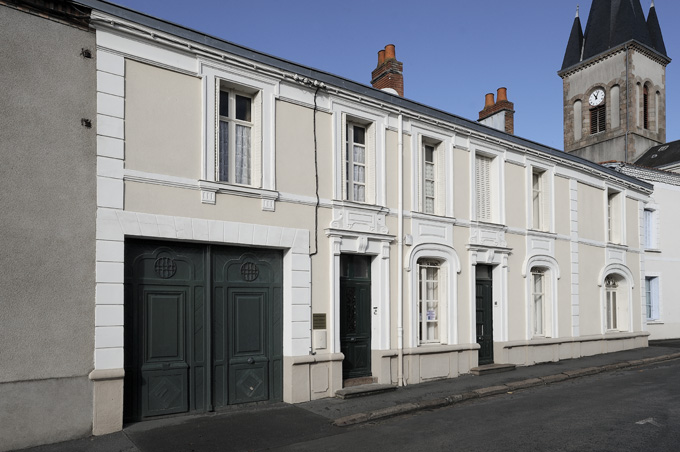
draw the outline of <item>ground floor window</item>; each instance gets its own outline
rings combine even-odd
[[[617,307],[617,301],[618,283],[613,277],[609,276],[605,280],[606,304],[605,308],[606,320],[606,330],[618,330]]]
[[[419,299],[419,308],[418,312],[419,324],[419,341],[421,344],[428,343],[436,343],[440,341],[440,335],[439,331],[440,327],[440,289],[441,265],[439,261],[423,259],[418,261],[419,279],[418,283],[419,287],[418,295]]]
[[[535,268],[532,271],[532,301],[533,307],[532,311],[533,315],[533,332],[535,336],[545,336],[545,274],[541,269]]]
[[[646,313],[646,320],[659,320],[659,277],[645,277]]]

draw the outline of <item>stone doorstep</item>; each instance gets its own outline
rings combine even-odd
[[[366,376],[368,377],[363,377],[351,378],[343,380],[343,388],[345,388],[357,386],[368,385],[377,383],[377,377]]]
[[[335,396],[342,399],[346,399],[367,396],[383,393],[396,390],[397,386],[396,385],[380,384],[367,384],[355,386],[346,387],[335,392]]]
[[[512,371],[516,369],[516,365],[512,364],[489,364],[476,367],[470,369],[470,373],[474,375],[480,376],[488,374],[500,373],[505,372]]]

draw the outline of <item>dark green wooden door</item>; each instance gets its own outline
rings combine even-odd
[[[344,355],[343,366],[343,379],[371,376],[371,292],[370,257],[354,255],[341,255],[340,297],[340,335],[341,351]]]
[[[261,252],[254,254],[250,250],[233,248],[215,248],[213,253],[214,339],[215,357],[213,363],[213,382],[215,407],[241,403],[269,400],[282,400],[282,270],[282,255],[277,252]]]
[[[205,330],[206,315],[205,301],[205,249],[179,244],[169,244],[131,240],[126,242],[125,261],[125,413],[126,419],[141,419],[154,416],[206,409],[205,386],[199,383],[204,378],[207,364],[205,351],[206,341],[204,335],[194,333]]]
[[[126,245],[125,270],[125,417],[132,421],[156,416],[195,411],[207,411],[227,405],[240,403],[282,400],[282,257],[280,252],[145,241],[127,240]]]
[[[493,363],[494,359],[493,354],[493,303],[492,299],[493,287],[492,275],[490,266],[478,265],[476,268],[477,279],[476,280],[476,332],[477,342],[480,346],[478,360],[480,365]]]

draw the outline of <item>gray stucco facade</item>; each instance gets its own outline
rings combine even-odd
[[[0,235],[0,304],[0,358],[0,451],[86,436],[92,432],[92,384],[87,375],[93,370],[95,274],[95,252],[96,98],[92,94],[96,87],[94,31],[20,11],[0,3],[0,107],[0,149],[2,156]],[[80,55],[83,49],[91,50],[91,59]],[[82,126],[82,119],[92,120],[91,127]]]

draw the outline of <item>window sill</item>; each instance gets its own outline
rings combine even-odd
[[[279,195],[277,191],[258,188],[250,186],[232,184],[225,182],[217,182],[213,181],[199,180],[199,188],[202,190],[210,191],[222,194],[230,194],[255,198],[270,199],[274,200],[278,199]]]
[[[389,210],[387,207],[374,204],[357,202],[353,201],[345,200],[338,200],[336,199],[331,201],[333,207],[345,207],[361,209],[373,211],[378,212],[385,212]]]
[[[448,222],[453,224],[457,223],[455,218],[443,215],[423,213],[424,212],[417,212],[413,211],[415,212],[411,212],[411,219],[430,220],[434,220],[439,222],[441,221]]]
[[[648,320],[646,321],[647,325],[661,325],[665,324],[665,322],[660,320]]]
[[[645,248],[644,252],[660,254],[662,251],[661,249],[655,248]]]

